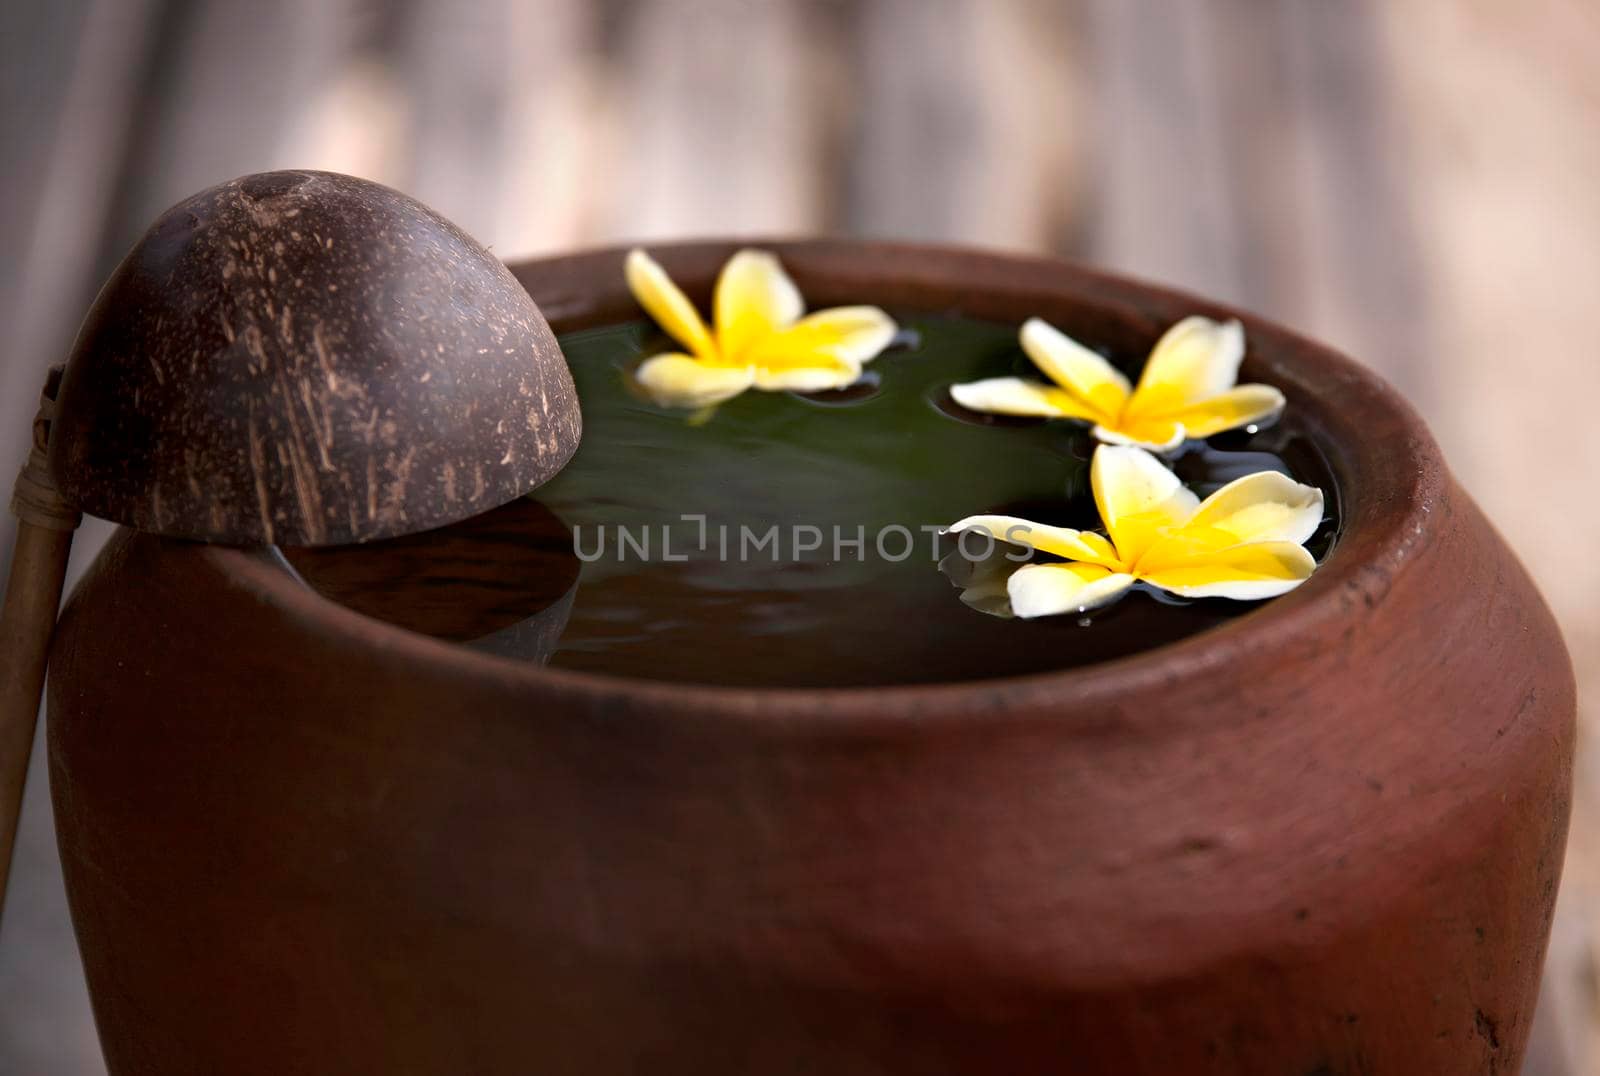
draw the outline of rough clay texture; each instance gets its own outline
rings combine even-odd
[[[577,400],[564,360],[542,313],[505,267],[477,242],[422,204],[379,184],[330,173],[295,171],[251,175],[204,191],[165,212],[103,287],[79,334],[63,385],[50,462],[65,496],[91,514],[164,535],[234,543],[341,544],[415,532],[473,515],[526,493],[557,473],[577,446],[581,430]]]

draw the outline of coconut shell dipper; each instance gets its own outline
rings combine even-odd
[[[311,170],[250,175],[206,190],[167,210],[122,262],[93,303],[65,367],[51,372],[12,507],[21,520],[0,627],[0,903],[4,894],[17,815],[71,536],[83,512],[156,534],[223,544],[342,545],[420,532],[467,518],[526,494],[557,473],[575,451],[582,431],[577,396],[558,345],[538,307],[502,264],[456,226],[403,193],[357,178]]]

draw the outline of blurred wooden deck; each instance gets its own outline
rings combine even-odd
[[[851,232],[1058,252],[1221,296],[1335,343],[1392,378],[1425,413],[1462,478],[1521,552],[1563,621],[1583,685],[1586,729],[1572,848],[1529,1073],[1568,1076],[1600,1071],[1595,1029],[1600,885],[1600,762],[1592,748],[1600,675],[1600,506],[1596,295],[1600,295],[1600,12],[1590,0],[1212,1],[1175,5],[1152,0],[136,0],[27,0],[0,9],[5,118],[0,309],[13,341],[0,368],[0,473],[13,474],[43,367],[61,357],[96,286],[153,216],[182,195],[239,173],[281,166],[324,167],[371,176],[420,196],[509,257],[606,241],[696,234]],[[42,779],[33,782],[0,954],[0,1071],[45,1075],[101,1072],[67,923]]]

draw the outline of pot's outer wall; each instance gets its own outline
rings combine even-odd
[[[874,691],[757,692],[648,685],[519,666],[371,623],[295,587],[263,557],[121,533],[81,585],[62,620],[53,655],[49,757],[63,864],[105,1051],[113,1076],[232,1073],[776,1073],[1459,1074],[1516,1072],[1529,1027],[1566,837],[1575,705],[1571,670],[1554,623],[1519,564],[1445,471],[1416,417],[1368,373],[1283,331],[1250,320],[1250,375],[1275,380],[1321,432],[1346,502],[1343,539],[1317,577],[1259,612],[1168,648],[1079,672],[976,684]],[[1146,341],[1177,316],[1221,308],[1052,263],[872,245],[775,245],[817,303],[852,297],[1019,320],[1029,312]],[[617,252],[518,269],[560,330],[625,312]],[[727,247],[667,249],[663,263],[702,290]]]

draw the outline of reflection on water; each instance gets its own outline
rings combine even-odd
[[[522,499],[452,526],[366,545],[311,549],[284,549],[284,556],[305,582],[323,595],[355,611],[427,635],[471,645],[494,653],[543,663],[553,653],[569,615],[575,595],[579,563],[572,551],[570,529],[547,508],[533,500]]]

